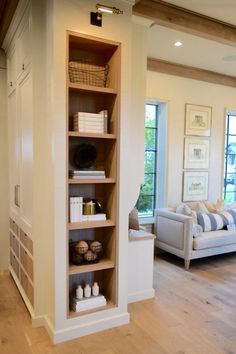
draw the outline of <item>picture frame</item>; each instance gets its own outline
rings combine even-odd
[[[190,171],[185,171],[184,173],[183,190],[183,201],[194,201],[207,200],[208,198],[208,172],[200,172],[194,171],[188,172]]]
[[[209,166],[209,161],[210,143],[209,139],[205,138],[187,137],[185,137],[184,150],[184,168],[187,169],[207,169]]]
[[[186,104],[185,107],[185,135],[203,136],[208,137],[211,135],[211,123],[212,107],[190,104]]]

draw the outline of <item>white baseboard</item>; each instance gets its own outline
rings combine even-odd
[[[53,326],[47,315],[41,315],[43,316],[32,317],[32,327],[45,327],[46,330],[52,340],[53,340],[54,336],[54,331]]]
[[[78,338],[87,335],[105,330],[129,323],[130,316],[128,312],[124,313],[100,320],[88,323],[89,324],[69,327],[65,329],[59,330],[54,332],[53,339],[53,343],[56,344],[61,342]]]
[[[152,298],[155,296],[155,290],[152,288],[150,289],[138,292],[128,294],[128,303],[131,303],[140,301]]]

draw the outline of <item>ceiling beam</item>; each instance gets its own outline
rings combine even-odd
[[[222,85],[233,87],[236,87],[236,77],[222,74],[208,70],[198,68],[175,63],[163,60],[151,58],[147,58],[147,68],[149,71],[153,71],[162,73],[172,75],[178,76],[191,79],[203,81],[212,83]]]
[[[0,49],[2,46],[2,44],[6,34],[9,27],[14,14],[19,1],[20,0],[0,0],[0,10],[1,8],[0,15]]]
[[[236,26],[215,19],[177,6],[161,0],[141,0],[133,6],[133,14],[139,16],[147,18],[151,20],[156,24],[177,30],[178,30],[204,38],[216,41],[227,45],[236,46]]]

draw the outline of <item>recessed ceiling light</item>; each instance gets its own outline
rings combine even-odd
[[[177,47],[183,46],[181,45],[184,44],[180,41],[175,41],[174,45]]]

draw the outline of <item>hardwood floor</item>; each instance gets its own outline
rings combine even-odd
[[[131,322],[127,325],[56,345],[52,345],[46,332],[43,328],[32,328],[29,315],[8,272],[0,273],[0,354],[7,354],[157,354],[236,354],[236,253],[192,261],[189,273],[184,270],[183,261],[173,256],[164,254],[155,258],[154,284],[156,291],[156,298],[129,305],[129,310],[131,314]]]

